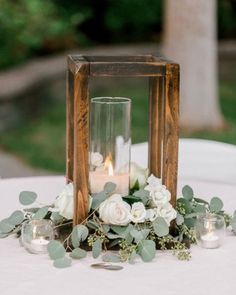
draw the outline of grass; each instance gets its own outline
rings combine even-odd
[[[56,172],[65,172],[65,104],[59,101],[45,111],[43,116],[37,118],[20,127],[1,136],[0,143],[3,148],[17,155],[33,166],[50,170]],[[126,96],[132,98],[132,142],[134,143],[146,141],[148,132],[148,120],[147,85],[146,81],[135,81],[129,82],[120,80],[120,82],[115,84],[112,79],[109,83],[93,85],[91,96]],[[220,82],[220,100],[222,111],[228,124],[228,129],[222,132],[215,133],[203,132],[191,134],[181,134],[185,136],[210,139],[236,144],[236,85],[232,82]]]

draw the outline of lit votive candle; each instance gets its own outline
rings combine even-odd
[[[218,248],[220,245],[220,241],[219,237],[214,234],[213,232],[210,232],[206,234],[202,236],[201,235],[201,239],[202,247],[210,249]]]
[[[47,249],[47,244],[48,246],[49,241],[44,239],[43,237],[38,237],[40,238],[34,239],[31,241],[31,251],[35,253],[46,253]]]

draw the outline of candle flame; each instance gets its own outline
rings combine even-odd
[[[105,161],[105,167],[108,171],[108,175],[111,176],[115,175],[114,174],[114,172],[112,162],[112,157],[110,153],[106,158]]]

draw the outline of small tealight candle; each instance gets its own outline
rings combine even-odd
[[[21,235],[21,240],[24,247],[31,253],[37,254],[46,253],[47,251],[47,246],[50,241],[54,239],[54,233],[52,221],[43,219],[44,220],[32,220],[27,223],[24,224],[22,228]]]
[[[220,247],[225,233],[225,225],[224,218],[221,216],[214,214],[207,213],[199,216],[197,219],[195,227],[196,231],[197,238],[203,248],[212,249],[214,249]]]

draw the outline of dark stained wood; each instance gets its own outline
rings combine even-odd
[[[177,172],[178,152],[178,133],[179,99],[179,65],[164,58],[149,55],[139,56],[88,56],[76,55],[68,57],[67,94],[67,179],[74,182],[74,225],[81,223],[87,217],[88,199],[88,163],[89,117],[88,80],[90,76],[128,76],[133,77],[138,76],[149,77],[150,81],[150,91],[149,100],[150,106],[149,113],[150,117],[149,124],[149,166],[150,172],[157,176],[162,178],[164,183],[170,191],[172,196],[171,200],[172,206],[176,205]]]
[[[167,64],[167,69],[165,87],[165,98],[164,105],[165,103],[164,114],[164,122],[165,126],[164,128],[163,151],[163,181],[171,193],[171,202],[174,207],[176,206],[177,181],[178,163],[178,150],[179,128],[179,123],[178,125],[179,117],[179,66],[176,64]]]
[[[66,162],[66,173],[67,183],[73,181],[73,165],[74,153],[73,149],[74,145],[74,76],[70,70],[67,70],[67,74],[66,93],[67,100],[66,107]]]
[[[79,70],[75,76],[74,97],[74,159],[73,172],[74,194],[74,225],[81,223],[87,216],[88,212],[88,152],[89,130],[89,110],[88,87],[88,80],[89,64],[83,64],[83,66],[79,68]]]
[[[149,155],[149,169],[150,173],[152,173],[156,176],[160,178],[162,177],[162,155],[163,133],[164,120],[163,105],[164,77],[151,77],[149,80],[149,86],[150,90],[149,99]]]

